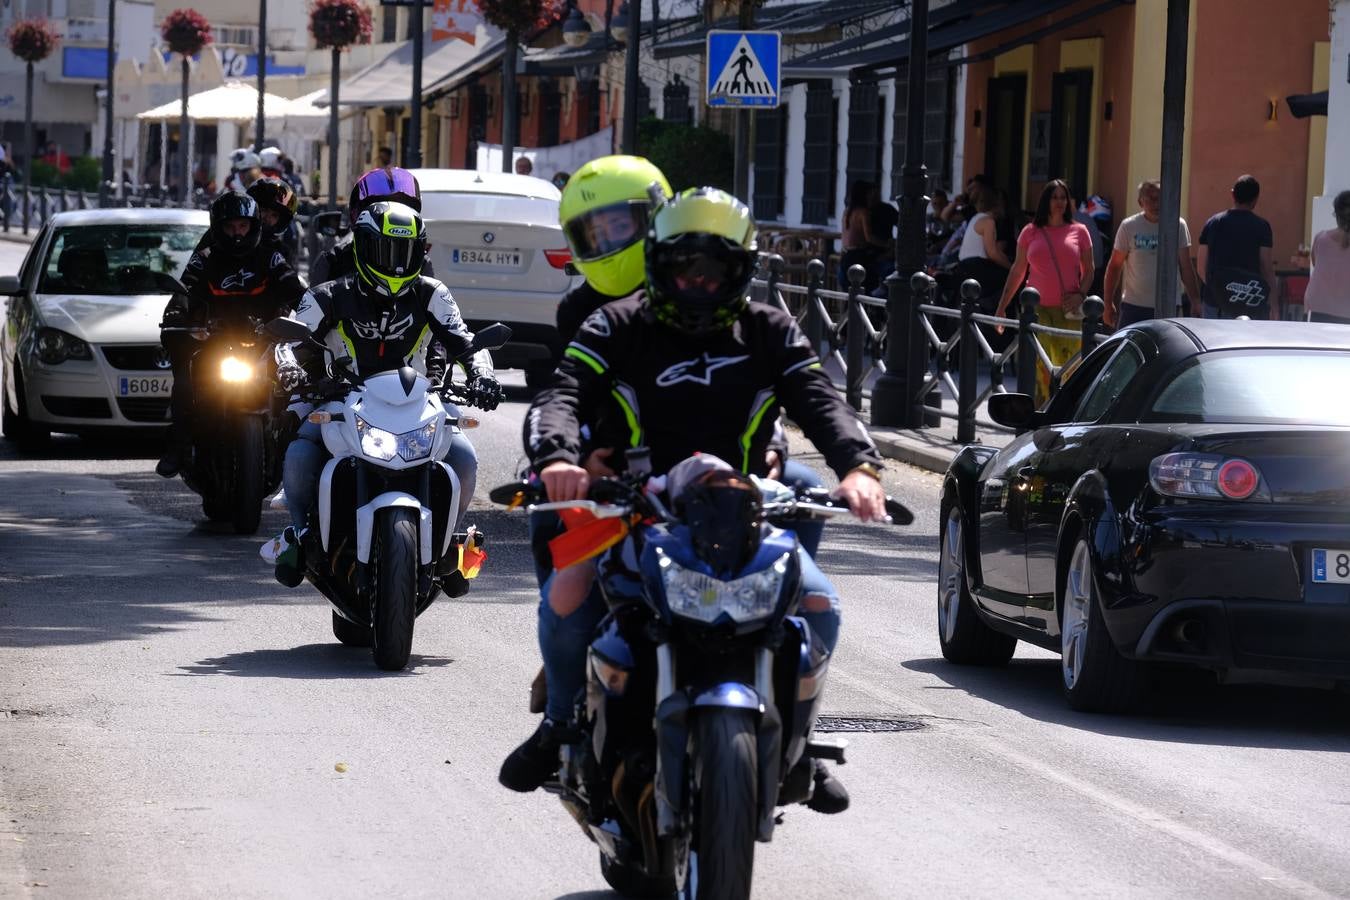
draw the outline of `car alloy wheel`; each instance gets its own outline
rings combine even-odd
[[[1091,622],[1091,606],[1093,602],[1093,575],[1090,549],[1086,541],[1081,539],[1075,543],[1066,578],[1061,629],[1061,670],[1066,688],[1072,690],[1078,683],[1083,671]]]
[[[1015,649],[1017,641],[1014,637],[997,632],[981,619],[967,585],[964,519],[959,506],[953,503],[944,520],[940,544],[938,592],[938,630],[942,654],[947,661],[961,665],[1000,666],[1007,664]]]

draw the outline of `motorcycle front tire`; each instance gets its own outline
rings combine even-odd
[[[682,896],[688,900],[746,900],[750,898],[758,814],[757,791],[757,732],[755,718],[751,712],[738,709],[709,708],[698,712],[695,726],[696,852]]]
[[[372,649],[376,665],[387,672],[404,669],[410,656],[416,610],[419,554],[417,511],[404,507],[390,507],[379,511],[376,520],[372,560],[376,566],[376,588],[372,611],[373,637]]]
[[[255,534],[259,528],[265,491],[265,455],[263,422],[256,416],[245,416],[240,423],[234,464],[234,504],[231,518],[235,532],[239,534]]]

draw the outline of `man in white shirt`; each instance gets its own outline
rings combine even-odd
[[[1139,185],[1138,200],[1142,212],[1125,219],[1118,228],[1111,258],[1107,266],[1104,281],[1107,323],[1122,328],[1154,317],[1158,258],[1161,190],[1159,181],[1146,181]],[[1178,265],[1181,281],[1192,310],[1200,310],[1200,291],[1197,276],[1189,253],[1190,237],[1185,220],[1180,220]],[[1121,288],[1121,299],[1117,304],[1117,288]]]

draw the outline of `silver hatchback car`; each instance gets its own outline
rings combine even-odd
[[[159,324],[174,284],[167,276],[178,277],[209,223],[207,212],[194,210],[110,209],[65,212],[52,216],[35,238],[18,276],[0,276],[0,295],[9,297],[0,350],[4,373],[2,391],[4,437],[27,447],[40,446],[54,432],[83,433],[111,428],[142,429],[167,425],[172,375],[159,339]]]

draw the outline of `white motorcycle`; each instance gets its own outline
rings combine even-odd
[[[408,366],[362,378],[351,371],[351,359],[339,356],[330,366],[332,378],[300,389],[301,398],[316,405],[308,420],[320,424],[324,444],[332,456],[322,471],[316,510],[311,510],[304,540],[305,577],[331,601],[333,635],[346,646],[371,646],[376,664],[383,670],[404,669],[410,656],[414,621],[443,590],[455,597],[463,592],[465,555],[471,558],[481,550],[482,535],[475,530],[457,531],[461,486],[455,472],[442,460],[453,434],[478,422],[460,415],[454,400],[464,401],[451,383],[437,384]],[[497,324],[480,330],[464,355],[501,346],[511,337],[508,326]],[[267,333],[276,340],[312,341],[308,328],[296,320],[278,319],[268,324]]]

